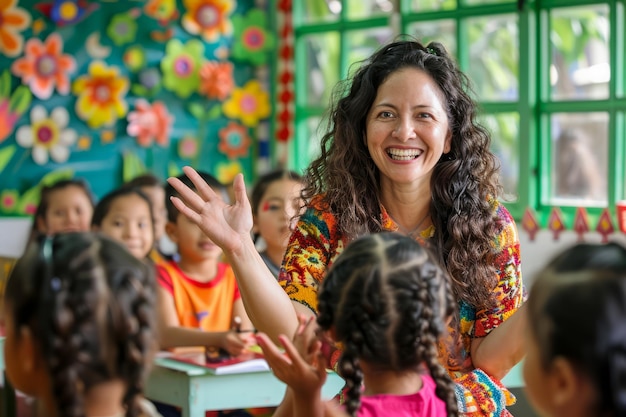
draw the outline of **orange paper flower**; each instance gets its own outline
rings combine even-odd
[[[27,11],[16,6],[18,0],[2,0],[0,3],[0,52],[10,57],[16,57],[22,52],[24,39],[20,33],[30,26],[31,18]]]
[[[221,35],[230,35],[232,32],[232,24],[229,17],[233,10],[235,5],[232,0],[183,0],[186,11],[182,18],[182,26],[190,33],[194,35],[200,35],[208,42],[214,42],[218,40]]]
[[[250,146],[252,142],[248,134],[248,130],[246,127],[231,121],[227,126],[220,130],[218,134],[220,139],[218,146],[218,149],[230,159],[234,159],[238,157],[243,157],[247,156]]]
[[[169,113],[163,102],[155,101],[152,106],[145,100],[139,98],[135,104],[135,110],[129,113],[127,132],[130,136],[137,138],[137,141],[140,146],[147,147],[154,141],[160,145],[164,146],[169,143],[169,138],[170,128],[174,118]]]
[[[127,104],[124,98],[129,88],[129,82],[127,78],[120,76],[116,67],[107,67],[103,62],[95,61],[90,64],[89,69],[89,74],[79,77],[73,85],[73,93],[79,96],[76,105],[76,113],[81,119],[86,121],[90,128],[96,128],[104,126],[111,126],[116,122],[118,118],[123,117],[127,112]]]
[[[59,93],[66,96],[70,90],[69,74],[75,70],[76,65],[74,59],[69,55],[62,53],[63,47],[63,42],[61,36],[57,33],[53,33],[43,42],[37,38],[33,38],[26,42],[25,56],[15,61],[11,67],[12,73],[21,78],[23,83],[29,85],[32,92],[35,96],[41,99],[48,99],[52,95],[55,85]]]
[[[229,62],[206,61],[201,67],[200,71],[201,85],[200,83],[199,93],[211,99],[224,100],[231,92],[234,86],[233,73],[233,64]]]

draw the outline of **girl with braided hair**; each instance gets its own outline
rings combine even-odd
[[[437,342],[446,329],[446,320],[453,312],[453,300],[446,275],[426,249],[409,237],[394,233],[381,233],[366,236],[353,241],[337,259],[326,276],[318,297],[319,314],[317,320],[320,331],[329,333],[343,348],[337,369],[347,382],[345,409],[350,416],[369,417],[392,415],[396,417],[418,417],[458,416],[458,411],[453,382],[438,359]],[[311,366],[304,358],[321,349],[320,343],[304,344],[312,347],[299,353],[287,337],[279,337],[288,355],[284,357],[266,334],[258,334],[258,340],[274,373],[291,388],[294,396],[292,415],[300,417],[324,415],[320,393],[326,374],[323,357],[314,358],[315,366]],[[306,332],[298,332],[299,338]],[[295,343],[302,345],[296,337]]]
[[[40,238],[29,245],[23,257],[19,259],[7,283],[4,302],[6,374],[15,388],[38,399],[47,416],[56,417],[112,417],[154,415],[154,409],[143,397],[144,383],[156,346],[154,311],[155,281],[151,269],[133,256],[121,245],[101,235],[90,233],[69,233]]]
[[[558,255],[539,275],[533,285],[528,301],[528,308],[530,327],[526,338],[527,352],[523,372],[528,399],[543,417],[626,417],[626,248],[616,243],[602,244],[577,244]]]

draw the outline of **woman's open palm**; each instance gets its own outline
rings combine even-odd
[[[169,178],[168,182],[182,197],[172,197],[172,202],[177,209],[192,222],[198,225],[203,232],[216,244],[226,252],[235,251],[240,248],[244,239],[251,239],[250,233],[253,223],[251,208],[247,196],[242,173],[237,175],[233,185],[235,200],[232,205],[227,204],[201,177],[192,167],[184,167],[183,171],[193,183],[197,191],[188,187],[176,178]]]

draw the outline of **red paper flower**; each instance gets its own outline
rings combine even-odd
[[[169,143],[169,137],[170,129],[174,119],[169,113],[165,105],[161,102],[157,101],[151,105],[145,100],[139,98],[136,102],[134,111],[130,112],[127,118],[129,123],[127,128],[127,132],[131,137],[136,137],[139,145],[145,147],[151,145],[153,141],[160,145],[164,146]]]
[[[227,126],[219,131],[220,142],[219,143],[218,148],[223,154],[227,155],[230,159],[234,159],[238,157],[243,157],[247,156],[251,142],[247,128],[243,126],[231,121]]]
[[[229,62],[206,61],[201,67],[200,71],[201,85],[200,83],[199,93],[211,99],[224,100],[230,94],[234,87],[233,72],[233,64]]]

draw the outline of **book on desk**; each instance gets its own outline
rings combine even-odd
[[[268,371],[271,369],[261,353],[256,351],[250,351],[238,356],[233,357],[224,352],[207,351],[206,353],[174,353],[168,356],[169,359],[204,367],[211,373],[217,375],[223,375],[247,373]]]

